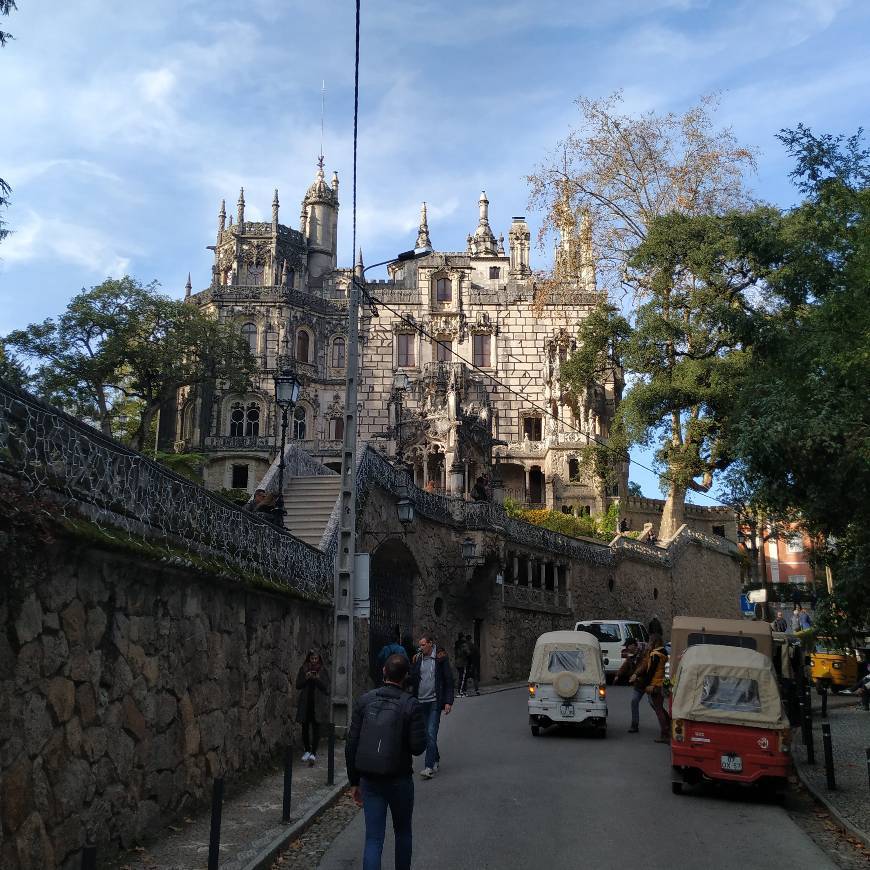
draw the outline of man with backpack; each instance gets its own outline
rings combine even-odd
[[[416,699],[401,689],[408,674],[409,664],[406,656],[395,654],[388,657],[383,668],[384,685],[363,695],[355,704],[345,750],[347,771],[355,802],[363,806],[366,830],[363,864],[363,870],[380,870],[385,835],[387,810],[390,810],[395,836],[395,870],[410,870],[412,851],[412,819],[414,796],[412,756],[422,754],[427,744],[426,727],[421,707]]]

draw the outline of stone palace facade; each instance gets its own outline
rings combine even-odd
[[[477,223],[463,252],[435,251],[422,259],[391,265],[387,281],[367,282],[373,304],[361,308],[359,406],[359,438],[391,456],[401,452],[420,487],[465,495],[498,464],[506,495],[521,503],[579,513],[600,512],[619,494],[620,485],[607,490],[589,473],[582,449],[595,439],[605,439],[623,387],[622,372],[614,369],[576,401],[560,388],[560,367],[574,347],[577,325],[603,298],[596,288],[588,225],[566,212],[555,254],[555,279],[543,283],[535,281],[530,262],[530,230],[523,216],[514,218],[505,237],[492,232],[485,191],[479,197]],[[240,192],[235,223],[221,203],[210,287],[194,294],[188,280],[186,295],[189,303],[236,325],[260,363],[248,393],[231,392],[221,383],[179,394],[173,431],[161,430],[164,443],[174,440],[176,449],[200,451],[207,456],[205,479],[208,487],[253,490],[276,455],[280,441],[280,413],[274,402],[273,375],[278,365],[293,364],[304,386],[288,427],[288,438],[328,466],[339,470],[347,347],[346,312],[352,269],[336,267],[339,177],[326,181],[322,161],[302,202],[299,230],[280,224],[278,191],[273,198],[271,222],[252,222],[245,219],[244,191]],[[434,248],[423,203],[416,246]]]

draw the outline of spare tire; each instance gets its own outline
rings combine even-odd
[[[564,671],[557,674],[554,679],[553,683],[555,691],[561,698],[568,699],[573,698],[577,692],[579,687],[579,682],[575,674],[568,671]]]

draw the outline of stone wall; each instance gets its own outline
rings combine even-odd
[[[42,542],[4,531],[0,536],[0,563],[4,564],[0,594],[0,752],[0,865],[6,870],[80,866],[79,852],[87,837],[95,839],[102,855],[133,845],[182,810],[206,801],[215,775],[232,775],[268,763],[290,736],[296,700],[290,684],[308,647],[318,645],[330,656],[331,610],[269,591],[227,585],[211,577],[50,529]]]

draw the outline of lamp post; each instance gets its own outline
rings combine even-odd
[[[393,384],[395,399],[394,409],[396,417],[395,430],[396,428],[396,440],[395,463],[397,469],[401,472],[407,472],[408,470],[404,460],[404,456],[402,444],[402,427],[403,405],[403,396],[409,385],[409,379],[406,373],[402,371],[397,371],[394,376]]]
[[[284,368],[274,374],[275,396],[276,404],[281,410],[281,442],[279,464],[278,494],[275,506],[275,512],[283,528],[285,514],[283,485],[284,481],[286,434],[288,423],[288,413],[295,405],[298,400],[301,385],[295,371],[291,368]]]
[[[343,731],[349,726],[351,717],[354,644],[353,610],[354,606],[354,566],[356,555],[356,459],[359,358],[359,315],[360,293],[365,293],[365,271],[391,263],[413,260],[431,254],[432,248],[424,247],[404,252],[393,259],[376,263],[364,268],[358,255],[349,292],[348,307],[348,341],[347,350],[341,480],[339,540],[335,564],[334,585],[334,679],[332,685],[332,722]]]

